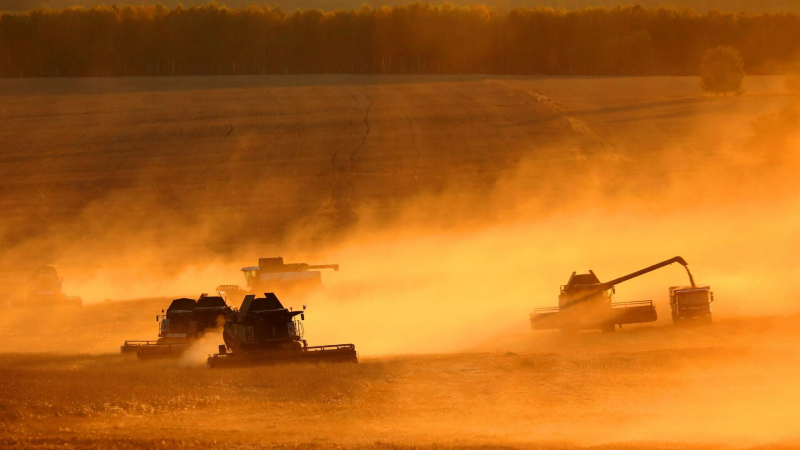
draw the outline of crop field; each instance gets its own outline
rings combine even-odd
[[[166,251],[153,260],[185,260],[207,250],[224,255],[250,245],[285,244],[295,238],[334,241],[354,225],[374,216],[385,222],[402,217],[408,203],[462,202],[460,221],[485,223],[492,216],[536,199],[543,215],[585,200],[595,188],[610,196],[642,196],[677,185],[672,178],[699,163],[716,178],[721,174],[745,171],[736,150],[754,139],[753,122],[793,104],[795,97],[783,92],[783,77],[749,78],[745,97],[703,97],[695,78],[536,78],[432,77],[270,76],[263,77],[0,80],[0,139],[4,146],[0,168],[4,194],[0,206],[9,213],[1,225],[5,267],[14,269],[33,257],[63,261],[74,267],[112,265],[153,242]]]
[[[251,238],[272,243],[291,229],[309,228],[331,233],[355,221],[355,209],[366,203],[388,211],[406,197],[444,190],[452,185],[469,191],[490,186],[532,147],[545,159],[562,147],[585,139],[569,132],[568,124],[552,119],[553,111],[522,89],[476,78],[394,79],[307,76],[170,79],[0,81],[4,101],[1,131],[6,150],[1,174],[7,194],[1,207],[15,213],[5,233],[8,239],[28,237],[40,232],[68,230],[74,222],[90,222],[100,235],[125,223],[146,221],[147,229],[196,221],[213,222],[205,240],[209,245],[230,246]],[[196,244],[189,235],[181,242],[165,242],[172,247]],[[30,223],[47,224],[31,230]]]
[[[5,307],[0,319],[0,446],[20,448],[536,448],[669,449],[800,448],[800,374],[797,246],[800,107],[781,77],[747,77],[743,96],[704,96],[695,77],[581,78],[543,77],[309,75],[295,76],[45,79],[0,79],[0,244],[0,282],[9,300],[20,299],[25,272],[45,263],[57,266],[67,294],[83,297],[83,308]],[[280,299],[295,310],[307,304],[306,336],[311,345],[354,343],[360,354],[359,365],[290,365],[211,370],[204,363],[222,339],[212,332],[175,360],[142,361],[118,354],[125,339],[155,339],[156,317],[172,298],[213,292],[219,284],[245,283],[239,268],[256,264],[259,257],[283,255],[289,262],[340,263],[341,271],[323,273],[323,288],[300,297]],[[713,325],[675,327],[668,318],[667,287],[686,283],[684,269],[672,267],[616,286],[616,301],[653,299],[660,320],[611,334],[531,332],[527,316],[536,307],[553,306],[571,272],[593,269],[603,282],[676,255],[685,256],[697,281],[715,290]]]
[[[364,355],[358,365],[293,365],[209,371],[200,361],[179,360],[144,362],[114,354],[5,354],[1,356],[2,392],[0,442],[28,447],[119,447],[198,448],[221,445],[233,448],[263,446],[270,448],[487,448],[750,448],[770,441],[788,449],[796,444],[796,405],[800,397],[796,381],[800,371],[800,361],[794,347],[799,319],[795,317],[728,320],[703,328],[648,327],[614,335],[586,334],[563,339],[556,334],[517,335],[504,339],[505,352],[487,352],[477,348],[470,353],[372,357]]]

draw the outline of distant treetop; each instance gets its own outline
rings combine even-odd
[[[573,10],[545,8],[492,9],[486,6],[437,6],[415,3],[400,6],[329,11],[307,10],[293,12],[257,5],[231,9],[217,4],[172,8],[149,5],[35,10],[24,13],[0,15],[0,77],[141,76],[255,74],[472,74],[600,76],[699,75],[703,56],[712,48],[729,47],[741,57],[741,64],[748,74],[783,74],[795,67],[800,47],[800,13],[757,14],[709,12],[671,8],[646,9],[639,6]]]
[[[765,13],[788,12],[800,12],[800,2],[793,0],[616,0],[491,0],[485,1],[451,0],[447,3],[457,6],[485,5],[490,8],[500,8],[505,9],[546,7],[573,10],[591,8],[641,5],[645,8],[658,8],[665,5],[676,8],[691,8],[701,12],[716,10],[726,12]],[[186,7],[207,5],[208,0],[115,0],[110,2],[105,0],[0,0],[0,11],[11,12],[23,12],[38,8],[49,8],[62,9],[74,6],[92,7],[113,4],[120,6],[156,5],[160,4],[174,9],[179,3]],[[404,0],[272,0],[264,1],[242,0],[226,0],[217,2],[230,8],[237,8],[257,4],[290,11],[309,9],[319,9],[327,11],[339,9],[358,9],[365,5],[377,8],[384,6],[398,6],[410,3]],[[421,3],[437,6],[446,3],[440,0]]]

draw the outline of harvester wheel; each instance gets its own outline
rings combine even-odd
[[[606,333],[614,333],[615,331],[615,324],[609,324],[607,325],[603,325],[601,328],[601,332],[605,334]]]

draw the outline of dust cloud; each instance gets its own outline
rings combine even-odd
[[[386,442],[440,445],[442,441],[513,445],[534,442],[552,443],[555,448],[628,442],[742,446],[797,442],[796,417],[800,363],[796,350],[800,269],[796,263],[800,209],[797,178],[800,129],[797,103],[751,115],[734,105],[743,99],[692,99],[720,112],[712,121],[699,114],[688,132],[694,140],[633,147],[614,141],[596,143],[613,124],[597,124],[575,113],[567,127],[582,119],[599,130],[587,141],[581,138],[549,160],[533,150],[480,186],[457,183],[392,200],[390,207],[365,201],[351,205],[356,222],[332,228],[338,217],[300,222],[271,242],[247,239],[253,219],[238,225],[232,211],[192,213],[189,220],[163,206],[159,197],[124,190],[91,204],[71,226],[18,244],[4,257],[6,261],[54,246],[65,261],[81,261],[81,271],[60,263],[67,293],[83,296],[88,306],[74,311],[9,311],[0,319],[1,341],[15,352],[91,353],[96,355],[0,355],[8,372],[3,413],[33,429],[37,417],[58,417],[52,422],[81,434],[113,423],[115,435],[188,437],[209,445],[224,429],[232,441],[307,443],[310,429],[324,441],[358,446]],[[304,329],[310,345],[354,343],[362,358],[358,366],[270,367],[257,370],[210,371],[202,363],[221,341],[219,333],[209,333],[176,362],[117,361],[99,353],[115,352],[124,339],[153,339],[157,332],[156,314],[174,297],[211,292],[220,284],[244,284],[239,267],[255,264],[258,257],[282,255],[290,262],[339,263],[340,272],[323,272],[323,287],[302,297],[281,298],[286,306],[308,305]],[[587,333],[569,337],[529,331],[528,315],[534,308],[556,305],[559,285],[574,271],[592,270],[605,281],[677,255],[685,257],[698,284],[713,287],[715,323],[712,327],[682,328],[668,325],[667,288],[689,283],[684,268],[674,265],[616,287],[617,301],[653,299],[662,322],[608,335]],[[137,221],[121,222],[110,217],[115,208],[133,210]],[[267,183],[253,185],[254,192],[280,196],[284,188]],[[199,202],[212,201],[213,193],[195,192]],[[180,409],[178,425],[163,418]],[[272,420],[267,432],[258,416]],[[300,198],[287,186],[290,202]],[[700,150],[684,143],[706,143]]]
[[[4,260],[54,245],[67,260],[84,262],[86,268],[75,272],[64,266],[65,290],[91,303],[134,298],[196,296],[221,284],[244,284],[239,267],[255,264],[259,256],[284,256],[286,260],[341,264],[341,272],[323,274],[324,288],[304,298],[282,298],[287,307],[308,303],[307,337],[312,345],[355,341],[363,355],[459,351],[507,333],[523,333],[528,329],[527,316],[535,307],[556,305],[559,284],[565,284],[571,272],[592,269],[605,281],[679,254],[687,259],[698,283],[711,285],[716,295],[715,313],[719,318],[800,313],[794,250],[798,244],[797,152],[800,129],[796,101],[776,111],[754,116],[732,115],[731,129],[708,129],[699,116],[691,133],[706,140],[702,151],[669,144],[643,149],[616,144],[610,154],[584,142],[562,151],[557,164],[544,164],[538,154],[523,157],[488,186],[468,186],[454,182],[438,192],[423,192],[394,201],[390,209],[365,202],[352,207],[357,222],[320,239],[329,229],[312,221],[300,223],[274,242],[252,241],[245,232],[224,252],[214,251],[221,225],[234,221],[229,212],[199,214],[188,221],[160,205],[156,194],[137,197],[124,189],[86,207],[79,221],[42,241],[34,239],[14,247]],[[667,287],[689,283],[681,267],[673,266],[618,286],[616,300],[653,299],[665,319]],[[113,210],[134,210],[143,223],[113,221]],[[253,191],[284,194],[284,187],[265,182]],[[114,255],[102,250],[110,244],[121,250]],[[212,194],[196,192],[200,204]],[[254,226],[247,219],[237,230]],[[79,226],[89,226],[78,236]],[[181,246],[167,245],[179,239]]]
[[[206,366],[208,356],[212,355],[218,352],[218,347],[223,342],[221,329],[205,332],[200,338],[193,342],[185,352],[179,357],[179,364],[185,366]]]

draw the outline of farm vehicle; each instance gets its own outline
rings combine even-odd
[[[657,320],[657,312],[652,300],[621,302],[612,302],[616,285],[678,262],[685,268],[691,283],[691,288],[670,288],[671,303],[673,310],[673,318],[676,322],[699,313],[702,309],[689,309],[697,307],[702,302],[698,300],[703,291],[710,295],[708,288],[697,288],[687,263],[682,257],[677,256],[621,277],[602,283],[591,269],[587,274],[572,273],[566,285],[561,286],[558,307],[538,308],[530,315],[531,327],[536,330],[558,329],[564,332],[572,332],[582,330],[600,330],[605,333],[614,332],[617,326],[640,323],[653,322]],[[710,317],[710,308],[708,308],[708,317]]]
[[[246,296],[240,309],[227,316],[223,331],[224,345],[220,345],[218,353],[209,357],[207,363],[210,368],[228,367],[289,362],[358,362],[358,356],[354,344],[344,344],[317,346],[308,346],[307,340],[303,339],[304,329],[303,324],[305,309],[297,311],[285,308],[274,293],[265,293],[263,297],[258,298],[251,294]],[[295,319],[300,315],[300,320]]]
[[[245,267],[241,269],[245,277],[246,287],[242,288],[237,285],[220,285],[217,289],[218,294],[228,299],[234,303],[240,303],[246,294],[265,292],[271,292],[279,294],[299,294],[319,287],[322,283],[320,270],[325,269],[339,270],[339,264],[314,265],[305,263],[284,263],[283,257],[271,257],[269,258],[259,258],[258,266]]]
[[[710,324],[712,321],[712,315],[711,304],[714,300],[714,295],[709,286],[696,286],[693,284],[690,286],[674,286],[669,288],[670,303],[672,320],[674,324],[687,323],[703,323]]]
[[[29,273],[26,281],[20,281],[16,284],[21,287],[24,294],[12,299],[11,304],[16,307],[56,307],[60,306],[77,307],[81,307],[83,303],[81,297],[75,296],[69,296],[64,293],[62,285],[63,280],[53,266],[40,266]],[[18,275],[17,279],[22,278]]]
[[[165,313],[156,316],[156,320],[159,324],[158,340],[127,340],[121,347],[121,353],[136,353],[137,357],[144,359],[180,356],[193,342],[208,331],[221,328],[224,324],[227,316],[232,310],[221,296],[209,296],[203,293],[198,300],[187,298],[181,298],[173,300]]]

